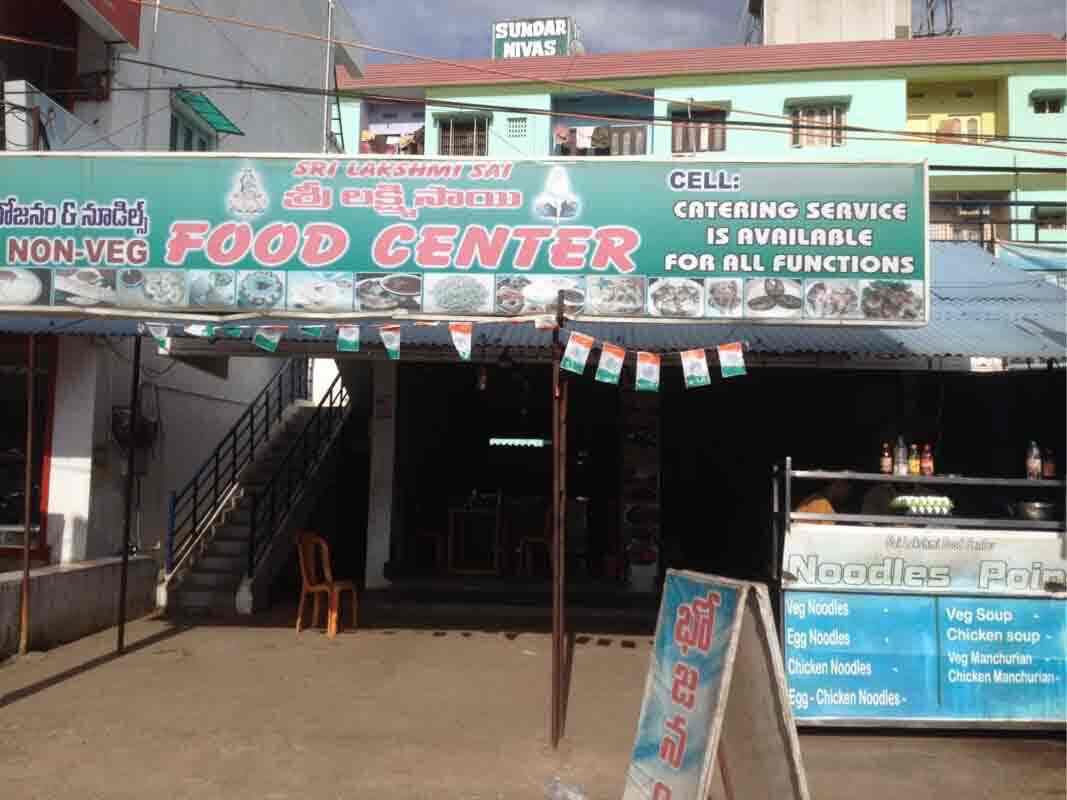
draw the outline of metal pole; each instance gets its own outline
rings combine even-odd
[[[557,701],[558,707],[557,717],[558,723],[557,742],[563,737],[565,725],[565,716],[564,712],[568,692],[566,684],[567,634],[565,589],[566,583],[566,547],[567,513],[568,405],[569,385],[568,381],[562,381],[560,386],[559,413],[560,417],[559,432],[560,441],[559,456],[559,505],[558,532],[554,554],[556,565],[556,576],[555,587],[557,600],[559,633],[559,650],[557,656],[557,667],[560,677],[560,695]]]
[[[118,626],[116,651],[119,655],[124,651],[127,598],[128,569],[134,481],[136,446],[136,436],[140,419],[139,400],[142,338],[139,331],[134,339],[130,400],[130,440],[128,444],[124,496],[123,544],[118,607]]]
[[[563,681],[565,625],[564,590],[565,583],[564,568],[564,555],[566,492],[566,419],[567,385],[561,381],[561,364],[562,350],[560,335],[564,320],[563,312],[564,294],[561,290],[557,298],[557,323],[553,335],[553,513],[552,550],[553,583],[552,600],[553,609],[552,618],[552,695],[550,740],[553,748],[557,748],[563,732]]]
[[[24,504],[23,572],[21,587],[20,630],[19,653],[24,655],[28,652],[29,642],[30,608],[30,552],[32,495],[34,428],[34,391],[36,351],[34,334],[29,334],[28,345],[26,390],[26,426]]]
[[[331,71],[333,64],[333,44],[332,37],[333,29],[334,7],[335,0],[327,0],[328,8],[328,13],[326,37],[326,46],[323,88],[323,129],[322,152],[327,153],[329,149],[330,119],[329,114],[331,75]]]

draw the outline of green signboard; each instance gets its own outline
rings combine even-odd
[[[548,17],[500,21],[492,23],[492,58],[497,59],[519,58],[545,56],[567,56],[571,54],[571,44],[575,37],[575,25],[572,19],[567,17]]]
[[[309,317],[425,315],[441,319],[532,316],[554,312],[560,300],[569,315],[629,319],[740,320],[772,323],[914,325],[928,320],[926,173],[924,164],[781,164],[602,158],[523,161],[278,156],[13,154],[0,157],[0,310],[41,306],[211,313],[290,312]]]

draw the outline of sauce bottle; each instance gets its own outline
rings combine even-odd
[[[893,458],[891,452],[889,443],[885,441],[882,445],[880,464],[880,473],[885,474],[892,474],[893,470]]]
[[[893,473],[896,475],[908,475],[908,451],[902,437],[898,436],[894,451],[893,464]]]
[[[920,471],[923,476],[932,476],[934,473],[934,463],[932,449],[931,445],[927,443],[923,447],[920,462]]]
[[[1045,479],[1050,480],[1055,479],[1057,471],[1057,467],[1054,454],[1051,449],[1045,449],[1042,464],[1042,474]]]
[[[1040,449],[1035,441],[1031,441],[1027,450],[1026,459],[1026,477],[1029,479],[1041,479],[1043,472],[1041,453]]]
[[[921,470],[921,460],[918,445],[913,443],[910,447],[907,463],[907,471],[909,475],[919,475]]]

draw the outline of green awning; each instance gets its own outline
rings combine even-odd
[[[435,110],[431,111],[431,116],[437,121],[470,122],[474,121],[487,123],[492,120],[494,114],[490,111],[460,109],[458,110]]]
[[[790,97],[785,100],[784,105],[787,110],[798,106],[834,106],[849,107],[852,99],[852,95],[832,95],[828,96],[812,96]]]
[[[1031,102],[1035,101],[1048,100],[1063,99],[1067,98],[1067,87],[1061,88],[1034,89],[1029,94]]]
[[[188,90],[175,90],[175,96],[193,112],[199,116],[208,126],[218,133],[230,134],[244,136],[243,131],[239,128],[227,117],[218,108],[206,95]]]

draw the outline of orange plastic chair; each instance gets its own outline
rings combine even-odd
[[[310,594],[314,602],[311,626],[316,626],[320,617],[321,601],[323,594],[328,598],[328,614],[326,627],[327,635],[332,639],[337,633],[339,628],[340,606],[340,595],[346,591],[351,593],[352,601],[352,625],[354,629],[357,625],[357,600],[355,587],[353,581],[334,581],[332,574],[329,547],[325,539],[309,530],[299,533],[297,543],[302,585],[296,628],[298,633],[302,630],[305,602]]]

